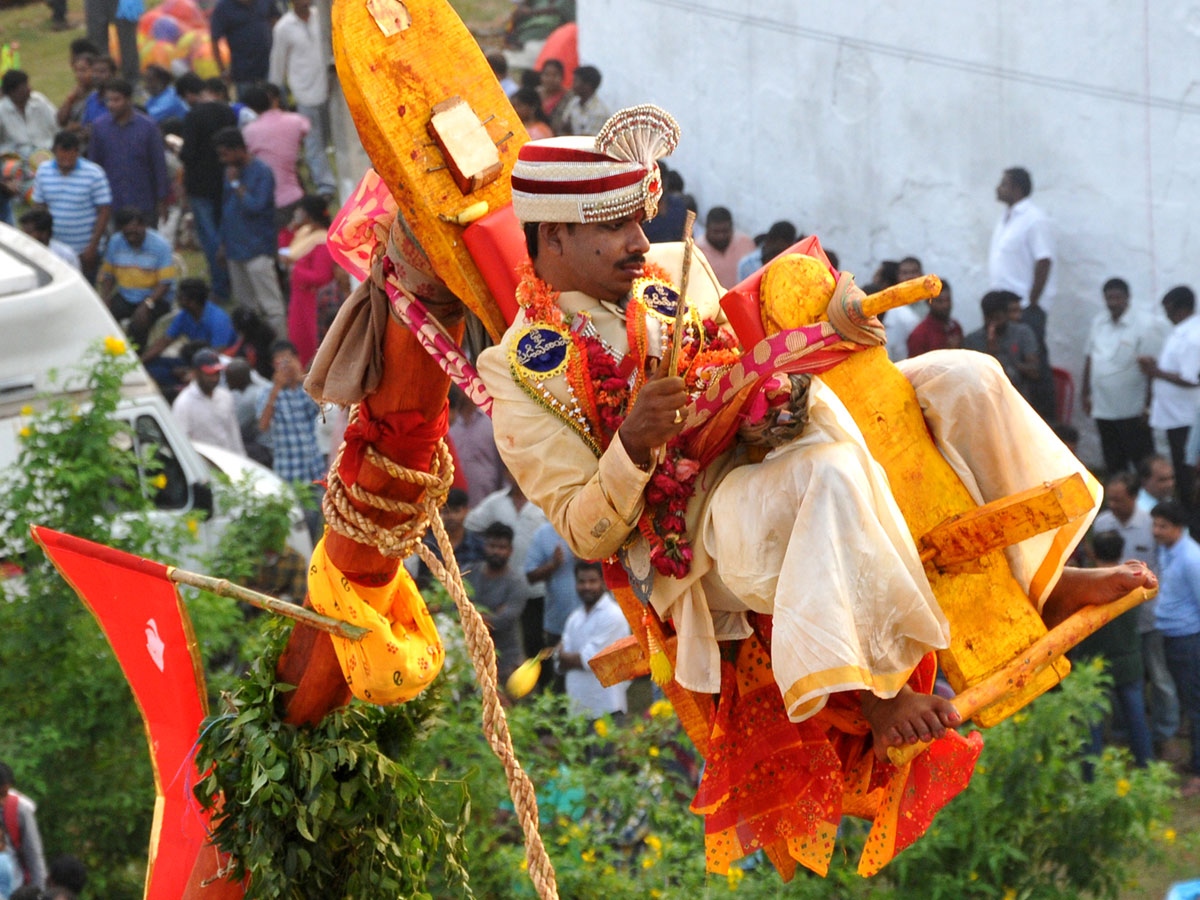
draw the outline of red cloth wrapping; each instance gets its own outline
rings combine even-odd
[[[722,689],[704,775],[691,809],[705,815],[706,859],[709,870],[723,874],[735,860],[759,849],[784,843],[790,856],[820,875],[827,873],[838,825],[843,813],[870,819],[874,824],[858,868],[861,875],[872,875],[925,831],[937,811],[967,785],[983,742],[977,731],[966,738],[952,731],[913,762],[899,769],[874,757],[869,728],[854,694],[834,694],[823,712],[799,724],[788,721],[770,664],[770,617],[757,616],[755,634],[738,644],[736,658],[723,661]],[[932,653],[924,658],[909,679],[909,687],[926,694],[931,690],[937,667]]]
[[[721,299],[720,304],[726,315],[743,348],[750,348],[767,336],[761,318],[759,289],[766,266],[764,266],[735,286]],[[814,257],[822,261],[836,278],[837,274],[821,247],[816,235],[804,238],[786,250],[780,256],[795,253]]]
[[[368,445],[373,446],[378,452],[402,467],[427,470],[436,443],[446,433],[448,426],[448,404],[444,405],[440,416],[427,422],[419,411],[409,410],[392,413],[380,419],[372,418],[367,401],[359,406],[358,418],[346,428],[343,439],[345,444],[338,473],[345,485],[357,483]]]

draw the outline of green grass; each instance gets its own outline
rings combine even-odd
[[[0,10],[0,42],[20,45],[20,68],[29,73],[33,89],[42,92],[57,106],[71,90],[75,82],[69,63],[69,45],[72,40],[86,35],[83,29],[83,0],[68,0],[68,20],[75,28],[57,32],[49,29],[50,17],[48,6],[42,2],[35,2]]]

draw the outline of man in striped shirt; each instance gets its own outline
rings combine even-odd
[[[80,157],[80,138],[75,132],[61,131],[55,137],[52,149],[55,158],[40,165],[35,176],[32,199],[35,207],[47,208],[53,217],[55,238],[70,247],[78,255],[83,273],[93,283],[100,263],[100,245],[109,219],[112,197],[107,178],[101,166]]]
[[[171,245],[155,231],[148,230],[145,212],[131,205],[119,210],[115,218],[116,231],[108,241],[99,281],[100,292],[118,322],[122,322],[128,335],[139,352],[144,348],[150,329],[157,320],[169,312],[177,274]]]

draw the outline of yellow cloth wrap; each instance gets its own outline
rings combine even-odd
[[[329,559],[323,538],[316,547],[309,567],[308,582],[310,602],[317,612],[369,629],[369,633],[359,642],[331,635],[343,674],[355,697],[379,705],[391,705],[412,699],[429,685],[440,671],[444,658],[444,650],[431,615],[412,579],[402,566],[389,584],[373,588],[351,583]]]

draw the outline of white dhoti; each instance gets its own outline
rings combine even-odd
[[[913,540],[889,488],[885,471],[870,456],[857,425],[833,392],[814,377],[809,399],[810,422],[800,439],[769,454],[762,463],[733,469],[712,492],[703,522],[703,542],[721,580],[750,610],[773,615],[772,658],[775,675],[791,717],[801,720],[821,710],[829,693],[866,688],[883,697],[895,696],[925,653],[948,646],[949,626],[933,596]],[[913,385],[936,443],[977,503],[985,503],[1085,469],[1021,397],[991,356],[962,351],[940,351],[900,363],[900,368]],[[1006,551],[1015,578],[1040,608],[1073,548],[1088,527],[1090,516],[1020,543]],[[1097,501],[1100,489],[1088,475]],[[689,661],[680,659],[679,669],[686,672]],[[681,633],[680,650],[689,644]]]

